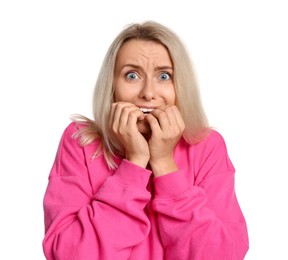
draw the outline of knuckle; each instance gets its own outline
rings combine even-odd
[[[166,116],[166,112],[162,111],[161,110],[158,114],[159,119],[164,119]]]
[[[126,106],[127,107],[123,107],[122,110],[123,113],[128,114],[130,112],[130,108]]]
[[[111,128],[112,132],[117,133],[118,132],[118,128],[114,123]]]
[[[114,109],[117,108],[118,104],[119,103],[112,103],[111,107]]]
[[[121,135],[124,135],[126,131],[125,130],[125,129],[121,127],[118,129],[118,133]]]

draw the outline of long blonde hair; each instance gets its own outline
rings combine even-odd
[[[94,120],[81,116],[73,119],[86,125],[78,131],[75,136],[80,138],[80,143],[84,146],[99,138],[101,141],[101,145],[95,152],[95,157],[103,153],[108,165],[112,169],[116,167],[113,157],[117,154],[124,155],[124,149],[114,138],[109,129],[108,121],[111,104],[114,102],[113,81],[115,63],[117,56],[119,50],[124,43],[132,39],[152,41],[160,43],[167,48],[172,60],[174,68],[174,83],[176,95],[176,104],[184,120],[185,126],[183,137],[188,143],[194,143],[198,142],[206,135],[209,128],[206,116],[202,106],[198,86],[190,57],[184,45],[180,40],[177,35],[168,28],[158,23],[152,21],[148,21],[141,24],[130,24],[116,37],[110,46],[103,61],[96,83],[93,98],[93,110]]]

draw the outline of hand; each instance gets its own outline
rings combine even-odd
[[[131,103],[125,102],[117,102],[112,104],[109,117],[109,127],[119,143],[122,145],[125,150],[125,158],[133,163],[145,168],[147,165],[150,157],[148,144],[144,137],[139,131],[137,125],[137,120],[144,120],[145,117],[138,107]]]
[[[155,176],[163,175],[178,170],[177,166],[174,160],[174,150],[176,145],[181,137],[183,132],[185,128],[185,125],[181,115],[177,107],[175,106],[168,106],[166,105],[153,110],[150,114],[146,115],[145,120],[147,120],[149,124],[152,131],[151,137],[149,141],[148,140],[150,154],[150,158],[149,162],[153,172]]]

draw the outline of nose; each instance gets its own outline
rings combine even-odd
[[[145,81],[143,83],[142,88],[139,94],[141,99],[147,99],[145,100],[149,101],[155,98],[155,84],[153,83],[153,79],[145,79]]]

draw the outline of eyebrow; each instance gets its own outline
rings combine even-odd
[[[141,69],[141,67],[137,65],[133,64],[126,64],[122,66],[121,69],[121,70],[126,67],[131,67],[137,69]]]
[[[158,66],[157,65],[156,70],[168,70],[166,69],[171,70],[173,71],[173,67],[167,66]]]
[[[159,71],[157,70],[172,70],[173,72],[173,67],[169,66],[165,66],[165,65],[163,66],[157,66],[156,65],[155,70]],[[137,69],[142,69],[142,67],[138,65],[132,64],[126,64],[122,66],[121,69],[121,70],[126,67],[131,67]]]

